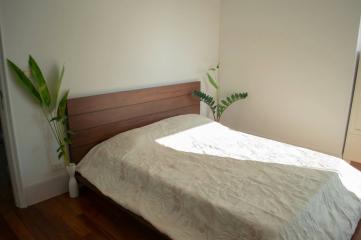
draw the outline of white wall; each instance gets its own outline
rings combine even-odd
[[[0,21],[2,25],[5,57],[10,59],[27,69],[27,55],[30,53],[37,59],[47,76],[53,76],[57,65],[65,64],[66,70],[62,88],[71,90],[71,97],[178,82],[199,79],[210,65],[218,62],[219,34],[219,0],[110,0],[106,1],[88,0],[65,0],[59,1],[37,0],[0,0]],[[18,153],[21,175],[28,204],[59,194],[65,190],[64,170],[54,168],[54,163],[57,162],[54,143],[47,125],[40,112],[13,81],[12,75],[7,72],[7,78]]]
[[[254,134],[317,150],[337,156],[341,155],[346,127],[352,88],[355,63],[355,51],[361,11],[361,1],[357,0],[342,1],[334,0],[271,0],[223,0],[221,8],[221,37],[220,60],[222,66],[221,75],[223,90],[227,94],[237,89],[249,91],[249,97],[247,101],[236,105],[223,118],[225,124],[240,130]]]
[[[359,33],[358,38],[358,42],[357,51],[360,52],[361,50],[361,18],[360,20]]]

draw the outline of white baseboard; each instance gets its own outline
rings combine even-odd
[[[37,203],[51,198],[62,194],[68,191],[67,186],[67,176],[64,172],[64,174],[56,176],[43,182],[31,185],[24,187],[25,198],[26,200],[27,206],[29,206]]]

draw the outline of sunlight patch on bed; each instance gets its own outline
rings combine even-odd
[[[232,130],[216,122],[206,124],[189,129],[164,137],[155,140],[157,143],[175,150],[184,152],[230,158],[238,160],[249,160],[267,163],[282,164],[300,167],[320,170],[337,172],[341,180],[346,187],[361,198],[361,188],[360,183],[351,179],[359,179],[359,172],[351,167],[343,160],[329,155],[303,148],[240,132]]]
[[[232,143],[226,140],[228,139],[222,136],[225,130],[229,129],[215,122],[206,124],[196,127],[171,135],[157,139],[156,142],[164,146],[180,151],[193,153],[210,155],[222,157],[229,157],[229,151],[225,152],[223,147],[229,148]]]

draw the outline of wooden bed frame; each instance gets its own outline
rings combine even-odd
[[[69,128],[74,133],[70,147],[71,158],[73,162],[79,162],[90,149],[99,143],[119,133],[147,125],[160,120],[174,116],[193,113],[199,114],[200,110],[200,101],[192,96],[192,91],[200,89],[200,82],[193,82],[136,90],[112,93],[93,96],[70,99],[68,101],[67,107],[69,119]],[[79,174],[75,175],[81,184],[89,188],[108,200],[138,220],[142,223],[147,225],[157,231],[150,223],[141,217],[132,213],[105,196],[94,186]],[[361,220],[352,239],[353,240],[361,240]],[[161,233],[166,240],[170,238]]]
[[[70,152],[72,161],[77,162],[93,147],[99,143],[119,133],[147,125],[160,120],[174,116],[193,113],[199,114],[200,110],[200,103],[198,99],[192,96],[192,91],[200,89],[200,81],[180,84],[129,91],[120,92],[80,98],[69,99],[67,106],[69,121],[69,128],[74,134],[71,140]]]

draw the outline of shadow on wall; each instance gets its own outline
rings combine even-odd
[[[10,178],[8,168],[5,151],[5,147],[3,139],[3,133],[1,123],[0,121],[0,190],[1,188],[0,195],[0,202],[8,202],[8,203],[12,202],[12,194]]]

